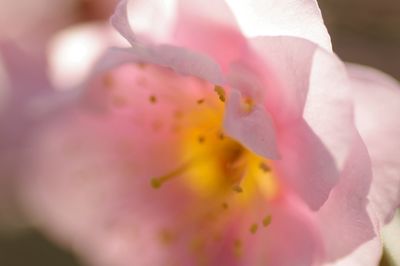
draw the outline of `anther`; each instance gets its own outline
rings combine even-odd
[[[219,98],[222,102],[225,102],[226,98],[225,92],[224,88],[218,85],[217,85],[214,87],[214,91],[218,94]]]
[[[102,80],[102,82],[105,88],[108,89],[112,89],[114,85],[114,80],[111,74],[110,73],[106,73],[108,74],[103,75]]]
[[[203,135],[199,135],[201,136],[198,136],[198,142],[200,143],[204,143],[205,141],[205,137]]]
[[[272,216],[270,215],[269,215],[265,217],[262,222],[264,227],[268,227],[270,224],[272,220]]]
[[[257,224],[253,224],[249,227],[251,228],[249,229],[252,234],[255,234],[256,233],[258,229],[258,225]]]
[[[151,186],[155,189],[159,189],[165,182],[170,180],[177,176],[186,171],[190,164],[191,163],[185,163],[173,171],[163,176],[159,177],[152,178],[150,181]]]
[[[235,192],[240,193],[244,192],[243,191],[242,187],[239,185],[234,185],[232,188]]]
[[[158,101],[157,100],[156,96],[152,95],[149,97],[149,99],[150,103],[154,104]]]
[[[240,257],[242,254],[242,241],[238,239],[236,239],[233,244],[234,252],[234,253],[236,257]]]
[[[271,169],[270,168],[265,162],[261,162],[259,165],[259,167],[262,171],[267,172],[269,172]]]
[[[151,181],[151,186],[155,189],[156,189],[160,188],[163,182],[160,178],[152,178]]]

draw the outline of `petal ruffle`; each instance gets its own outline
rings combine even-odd
[[[314,210],[322,206],[339,177],[340,172],[348,155],[355,129],[353,119],[353,113],[349,82],[343,64],[333,55],[320,49],[314,44],[306,40],[290,37],[264,37],[251,39],[251,44],[266,66],[258,69],[269,70],[263,74],[273,81],[265,85],[266,109],[271,113],[277,128],[278,143],[283,162],[277,162],[288,185],[301,195]],[[309,149],[304,143],[315,145],[315,149]],[[318,189],[310,190],[311,186]],[[304,156],[307,151],[308,156]]]
[[[357,133],[354,137],[353,146],[346,162],[338,184],[333,189],[327,201],[317,213],[317,219],[320,225],[320,231],[324,242],[326,261],[334,261],[349,254],[362,244],[372,239],[375,235],[374,226],[368,213],[367,208],[368,201],[367,199],[372,179],[372,175],[371,164],[368,152],[360,137]]]
[[[230,6],[242,30],[247,37],[264,36],[290,36],[303,38],[315,43],[328,50],[331,50],[331,44],[329,35],[323,21],[321,13],[316,0],[305,0],[301,1],[291,0],[251,0],[247,1],[233,0],[227,0],[228,5]]]
[[[400,84],[392,78],[376,70],[366,67],[355,65],[348,65],[348,69],[352,84],[355,104],[355,117],[357,127],[366,145],[372,161],[373,179],[369,197],[372,207],[379,219],[382,225],[390,221],[393,216],[395,209],[400,206],[400,158],[399,154],[400,148],[400,122],[399,118],[400,110]]]

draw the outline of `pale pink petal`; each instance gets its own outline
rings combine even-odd
[[[300,1],[294,0],[251,0],[247,1],[233,0],[227,0],[228,5],[230,6],[242,30],[247,37],[264,36],[292,36],[307,39],[330,51],[331,49],[331,44],[329,35],[323,21],[319,7],[315,0],[304,0]]]
[[[337,182],[341,170],[345,162],[355,129],[353,122],[352,104],[346,72],[342,64],[335,56],[321,50],[314,44],[308,41],[291,37],[259,37],[251,40],[251,45],[263,61],[259,63],[263,72],[265,91],[265,99],[266,109],[273,116],[278,138],[278,148],[282,158],[281,162],[276,162],[282,172],[281,178],[310,204],[313,209],[318,209],[328,197],[329,192]]]
[[[245,146],[257,154],[264,157],[272,159],[279,159],[279,154],[277,150],[276,139],[273,122],[271,117],[265,109],[265,107],[261,104],[255,104],[250,112],[244,111],[242,105],[242,96],[238,90],[232,90],[226,104],[226,108],[224,120],[224,128],[228,135],[240,141]]]
[[[390,221],[393,216],[395,209],[400,206],[400,158],[399,154],[400,148],[400,121],[399,117],[400,111],[400,85],[397,81],[378,71],[367,67],[352,65],[348,65],[348,70],[352,82],[355,105],[355,115],[357,127],[366,145],[371,158],[373,171],[373,179],[369,198],[372,206],[382,225]]]
[[[321,241],[316,224],[314,223],[312,215],[307,206],[300,199],[286,195],[274,201],[267,205],[272,218],[269,226],[265,227],[261,224],[255,234],[248,237],[249,243],[245,250],[246,255],[242,265],[250,265],[301,266],[318,265],[323,256],[323,251]],[[258,215],[261,219],[264,211],[261,209]]]
[[[302,117],[303,111],[309,88],[309,81],[316,45],[308,41],[302,39],[290,37],[258,37],[250,40],[251,47],[255,50],[256,56],[262,60],[258,69],[262,69],[265,82],[266,105],[275,118],[276,122],[280,124],[290,123],[294,119]]]
[[[9,99],[10,91],[9,84],[9,80],[8,75],[6,71],[5,67],[2,61],[1,50],[0,51],[0,116],[4,109]]]
[[[181,46],[207,54],[216,60],[224,69],[228,69],[229,63],[240,57],[242,53],[245,53],[247,48],[246,41],[241,34],[229,9],[223,1],[217,1],[213,2],[213,8],[209,9],[203,8],[204,2],[196,0],[176,1],[178,0],[163,1],[153,0],[151,1],[122,1],[118,6],[111,20],[116,29],[132,44],[150,41],[157,43],[167,43],[173,45]],[[155,18],[159,23],[154,23]]]
[[[151,178],[164,175],[172,171],[182,163],[177,156],[177,135],[174,129],[176,120],[175,113],[178,108],[184,108],[190,100],[195,103],[197,99],[196,91],[204,87],[204,82],[194,78],[186,78],[176,75],[172,71],[151,66],[125,65],[117,69],[113,76],[97,76],[89,85],[96,87],[97,93],[108,95],[103,112],[97,112],[84,107],[76,107],[50,121],[43,127],[36,130],[34,141],[30,142],[30,162],[24,170],[26,178],[20,187],[23,203],[29,216],[37,227],[42,228],[51,237],[66,246],[72,247],[83,257],[98,265],[130,265],[134,262],[140,265],[161,265],[175,255],[179,257],[179,252],[171,252],[163,241],[163,230],[175,225],[182,219],[183,210],[191,210],[191,203],[187,191],[180,184],[168,184],[160,190],[154,189],[150,184]],[[148,98],[152,95],[157,95],[157,104],[151,103]],[[188,236],[193,232],[192,228],[187,228]]]
[[[374,266],[378,265],[382,254],[382,245],[381,241],[379,237],[375,237],[362,245],[354,251],[349,255],[333,263],[325,264],[323,266]]]
[[[358,134],[354,136],[353,145],[345,165],[338,184],[333,189],[328,199],[318,212],[317,217],[325,248],[326,261],[334,261],[349,254],[365,242],[371,239],[375,236],[374,227],[367,211],[367,206],[368,202],[367,198],[372,180],[372,173],[370,159],[366,147]]]
[[[333,54],[317,49],[314,55],[309,84],[303,116],[305,120],[329,151],[334,159],[336,167],[341,171],[347,158],[356,131],[354,123],[353,104],[351,97],[351,86],[343,63]]]
[[[198,0],[178,0],[178,11],[174,39],[177,45],[182,45],[191,49],[204,52],[208,54],[212,57],[221,65],[222,69],[227,70],[231,63],[244,57],[248,54],[248,47],[247,42],[236,23],[235,18],[231,12],[225,1],[219,0],[211,2],[209,8],[204,8],[204,1]]]
[[[278,131],[278,143],[279,151],[281,156],[280,160],[274,161],[278,176],[283,184],[291,189],[296,193],[314,210],[319,209],[327,199],[331,190],[338,181],[339,173],[335,166],[333,158],[329,152],[318,137],[306,123],[302,119],[292,122],[290,126]]]

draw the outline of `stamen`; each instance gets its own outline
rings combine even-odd
[[[244,192],[243,191],[242,187],[239,185],[237,184],[232,187],[232,188],[235,192],[240,193]]]
[[[218,94],[219,98],[222,102],[225,102],[226,98],[225,92],[224,88],[218,85],[217,85],[214,87],[214,91]]]
[[[236,257],[240,257],[242,254],[242,241],[238,239],[236,239],[233,244],[234,246],[234,253]]]
[[[169,245],[171,244],[176,240],[176,236],[170,230],[164,229],[163,231],[162,229],[159,235],[159,239],[161,243],[161,244],[165,245]]]
[[[253,110],[254,106],[254,102],[252,98],[248,97],[244,97],[243,99],[242,97],[242,107],[245,112],[249,113]]]
[[[165,175],[160,177],[152,178],[150,181],[151,186],[155,189],[157,189],[161,187],[164,183],[176,177],[186,171],[190,164],[188,163],[186,163],[171,172]]]
[[[144,70],[146,67],[146,63],[140,62],[141,63],[137,63],[137,65],[139,68],[140,69]]]
[[[256,224],[252,224],[250,228],[250,231],[253,235],[254,234],[256,233],[258,229],[258,225]]]
[[[270,224],[272,220],[272,216],[270,215],[269,215],[265,217],[262,222],[264,227],[268,227]]]
[[[157,100],[156,96],[152,95],[149,97],[149,99],[150,103],[154,104],[158,101]]]
[[[205,142],[205,137],[202,135],[201,134],[198,138],[198,141],[200,144]]]
[[[265,162],[261,162],[259,165],[260,169],[265,172],[267,172],[271,171],[271,169]]]
[[[103,83],[105,89],[109,90],[113,88],[114,84],[114,80],[112,74],[108,73],[104,75],[103,75],[102,79],[102,83]]]
[[[199,104],[199,105],[204,103],[205,100],[203,99],[199,99],[198,101],[197,99],[197,104]]]

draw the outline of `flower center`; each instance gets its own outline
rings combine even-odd
[[[214,97],[197,100],[197,106],[185,114],[186,120],[182,123],[184,125],[180,134],[180,143],[181,165],[170,172],[160,177],[152,178],[151,183],[152,187],[157,189],[163,186],[166,182],[180,178],[188,188],[201,198],[224,198],[231,197],[232,193],[240,193],[240,202],[245,202],[260,194],[267,199],[273,198],[278,193],[278,186],[272,170],[269,161],[255,154],[244,147],[240,143],[226,135],[221,128],[223,112],[223,105],[225,101],[225,93],[222,87],[216,86],[215,88],[219,101]]]

